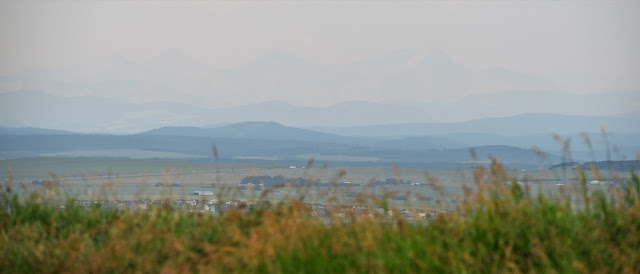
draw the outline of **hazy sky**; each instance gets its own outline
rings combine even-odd
[[[393,92],[400,101],[440,101],[476,93],[511,90],[543,90],[581,94],[640,90],[640,1],[570,1],[426,2],[324,3],[300,2],[110,1],[91,2],[87,1],[2,1],[0,7],[0,93],[30,88],[68,96],[88,94],[129,99],[138,102],[166,100],[218,107],[272,100],[281,100],[300,105],[326,105],[350,100],[385,101],[389,99],[385,92]],[[404,69],[415,74],[405,81],[391,71],[385,71],[386,63],[381,61],[367,68],[368,61],[387,57],[401,60]],[[295,60],[283,61],[288,56],[298,57],[322,78],[292,74],[296,79],[285,79],[279,74],[265,76],[266,72],[286,73],[301,66]],[[457,70],[443,76],[434,72],[433,67],[410,69],[426,62],[435,66],[435,72],[451,61]],[[349,81],[340,78],[350,76],[392,79],[385,82]],[[465,85],[450,87],[455,81],[442,78],[471,75]],[[448,61],[429,59],[435,48],[452,58]],[[264,92],[244,84],[257,78],[257,85],[271,85]],[[266,69],[255,65],[266,56],[276,56],[277,61],[266,61]],[[400,82],[412,83],[403,89],[391,91],[389,85]],[[284,68],[272,68],[274,63],[284,63]]]

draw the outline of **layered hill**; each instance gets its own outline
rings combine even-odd
[[[393,140],[359,137],[349,137],[284,126],[274,122],[244,122],[216,128],[176,127],[167,127],[131,135],[57,134],[48,135],[40,134],[4,135],[0,136],[0,157],[5,158],[34,157],[65,157],[82,156],[144,158],[176,158],[203,161],[214,161],[211,148],[215,145],[219,153],[219,161],[265,161],[290,165],[302,165],[311,158],[315,158],[317,162],[334,165],[381,166],[389,165],[393,162],[407,166],[436,167],[466,167],[489,161],[490,157],[501,159],[506,163],[530,167],[540,164],[549,165],[557,163],[559,158],[550,154],[545,155],[545,162],[540,162],[536,151],[526,148],[501,145],[474,145],[466,146],[462,143],[450,142],[442,138],[406,138]],[[475,151],[476,159],[472,157],[471,151]]]
[[[257,139],[272,140],[296,140],[307,141],[330,142],[353,142],[355,138],[348,137],[299,128],[285,126],[275,122],[242,122],[224,126],[211,128],[189,127],[163,127],[139,133],[135,135],[158,136],[186,136],[199,137],[222,138]]]
[[[267,161],[290,165],[301,165],[313,156],[318,162],[336,165],[389,165],[392,161],[408,166],[421,166],[462,167],[488,161],[492,156],[507,163],[523,167],[550,166],[569,160],[581,161],[622,160],[634,159],[640,148],[640,127],[635,126],[639,120],[631,116],[608,116],[598,117],[545,114],[524,114],[509,117],[487,118],[455,123],[415,123],[349,127],[324,127],[302,128],[287,126],[274,122],[244,122],[205,127],[163,127],[128,135],[91,134],[35,128],[0,128],[0,158],[36,157],[70,157],[74,156],[144,158],[176,158],[203,161],[213,160],[211,147],[215,145],[219,152],[220,161]],[[568,143],[572,153],[565,156],[564,143]],[[601,125],[607,128],[606,135],[600,132]],[[476,158],[472,160],[471,151],[475,151]],[[552,133],[559,133],[558,138],[553,138]]]

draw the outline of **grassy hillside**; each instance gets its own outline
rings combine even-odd
[[[27,273],[40,272],[200,272],[227,273],[231,272],[330,273],[359,272],[441,273],[462,272],[564,272],[639,273],[640,268],[640,181],[636,175],[628,182],[605,192],[588,190],[583,173],[577,173],[582,182],[554,196],[531,196],[528,187],[504,182],[509,179],[501,165],[495,161],[490,167],[478,167],[474,172],[476,192],[466,187],[464,200],[455,211],[442,213],[429,218],[427,222],[411,222],[397,209],[361,215],[336,209],[330,211],[333,217],[329,222],[311,216],[303,200],[290,200],[268,207],[242,207],[223,212],[216,216],[174,209],[167,203],[145,210],[110,210],[96,204],[86,207],[70,200],[62,206],[53,204],[45,191],[25,200],[18,200],[5,181],[0,203],[0,271]],[[385,198],[363,196],[362,203],[388,208]]]

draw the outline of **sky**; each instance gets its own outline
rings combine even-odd
[[[327,106],[350,101],[412,103],[451,103],[471,95],[525,91],[580,94],[609,93],[640,93],[640,1],[466,1],[348,2],[150,1],[1,1],[0,7],[0,93],[36,90],[59,96],[91,96],[115,98],[137,103],[165,101],[196,105],[207,108],[221,108],[270,101],[281,101],[300,106]],[[640,102],[632,102],[636,108],[640,109]]]

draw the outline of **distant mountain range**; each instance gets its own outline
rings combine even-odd
[[[561,134],[585,132],[598,132],[603,125],[609,132],[624,133],[640,133],[640,118],[636,117],[590,116],[582,116],[530,113],[506,117],[476,119],[462,122],[440,123],[414,123],[343,127],[310,127],[310,129],[349,136],[416,136],[450,134],[469,133],[491,134],[509,136],[518,136],[532,134],[546,134],[557,133]]]
[[[80,133],[62,130],[50,129],[37,128],[27,127],[8,127],[0,126],[0,135],[71,135],[80,134]]]
[[[391,135],[441,134],[471,130],[475,132],[490,132],[494,129],[499,129],[501,134],[517,134],[522,130],[567,133],[578,130],[595,131],[603,124],[612,131],[619,132],[639,131],[640,116],[629,103],[640,102],[640,93],[575,95],[559,93],[529,92],[501,93],[469,96],[455,102],[445,104],[415,103],[388,103],[348,102],[326,107],[302,107],[276,101],[219,109],[210,109],[169,102],[143,103],[137,104],[116,99],[93,96],[61,97],[35,90],[0,93],[0,126],[52,128],[71,131],[129,134],[167,126],[191,126],[202,127],[213,124],[225,124],[249,121],[276,121],[285,125],[350,135],[367,135],[372,132],[379,132],[377,125],[388,125],[402,123],[379,135]],[[554,113],[584,113],[589,115],[577,116],[550,114],[527,114],[522,116],[513,116],[523,113],[537,113],[541,104],[545,104],[544,109]],[[486,118],[470,121],[471,117],[512,117],[510,122],[505,118]],[[414,124],[429,123],[429,128]],[[619,115],[602,115],[602,113],[618,113]],[[449,121],[444,123],[436,123],[432,121]],[[407,129],[415,126],[414,132]],[[450,121],[466,121],[454,123]]]
[[[223,161],[266,161],[287,164],[302,164],[312,156],[320,163],[336,165],[387,165],[394,162],[409,166],[440,167],[465,167],[475,164],[470,155],[471,149],[476,152],[478,162],[488,162],[490,156],[521,167],[549,166],[560,163],[562,153],[561,145],[548,134],[537,133],[543,130],[534,126],[524,130],[523,123],[542,123],[555,118],[554,124],[560,125],[562,121],[580,122],[588,117],[566,117],[555,115],[532,115],[501,118],[484,119],[460,123],[386,125],[356,128],[324,128],[325,132],[285,126],[274,122],[245,122],[210,128],[188,127],[163,127],[131,135],[85,134],[54,130],[31,128],[0,128],[0,158],[36,157],[41,156],[105,156],[114,157],[113,151],[123,151],[121,157],[132,157],[127,153],[135,153],[137,157],[174,157],[203,161],[212,160],[211,146],[216,145]],[[561,137],[572,140],[572,159],[583,161],[604,160],[609,150],[616,159],[632,159],[640,149],[638,133],[614,133],[609,136],[610,146],[606,146],[597,132],[589,134],[592,139],[592,149],[583,144],[579,132]],[[603,119],[621,123],[627,122],[626,118],[608,118]],[[533,150],[534,145],[547,153],[540,154]],[[487,128],[494,128],[494,133],[488,133]],[[340,135],[335,133],[351,134],[355,136]],[[514,131],[519,134],[507,134]]]
[[[292,127],[345,127],[401,123],[456,122],[486,117],[504,117],[527,113],[549,113],[588,116],[607,116],[638,112],[639,91],[575,94],[560,91],[552,81],[501,67],[474,69],[439,49],[421,52],[395,51],[374,58],[346,64],[318,64],[284,53],[270,53],[241,67],[223,70],[205,66],[176,51],[169,52],[161,58],[150,63],[142,64],[120,58],[98,65],[16,72],[10,75],[0,75],[0,81],[8,84],[0,85],[0,126],[53,128],[72,131],[129,134],[167,126],[197,126],[248,121],[275,121]]]
[[[533,166],[539,164],[533,145],[547,152],[544,164],[557,164],[563,153],[560,145],[550,134],[557,133],[565,140],[570,140],[573,158],[577,160],[604,160],[609,157],[633,159],[640,148],[640,115],[638,108],[640,91],[581,94],[557,92],[555,84],[547,80],[502,68],[474,69],[456,61],[444,52],[435,49],[422,53],[400,51],[349,64],[317,64],[283,53],[269,54],[242,67],[224,70],[203,66],[175,51],[154,63],[144,64],[116,58],[102,65],[26,71],[0,76],[4,84],[0,93],[0,137],[0,158],[89,155],[100,156],[175,157],[211,160],[211,145],[219,147],[221,159],[228,161],[273,161],[285,164],[306,161],[310,156],[327,163],[357,165],[388,165],[391,161],[411,165],[452,166],[469,164],[469,150],[474,147],[480,161],[487,161],[490,154],[507,162]],[[581,139],[583,130],[592,138],[591,148]],[[600,126],[607,128],[607,139],[601,137]],[[258,102],[238,106],[233,102]],[[310,108],[295,103],[316,105]]]

